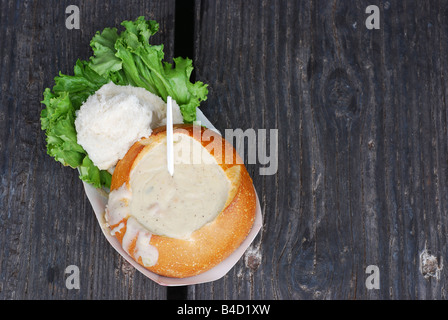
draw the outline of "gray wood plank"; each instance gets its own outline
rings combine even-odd
[[[124,20],[134,19],[141,15],[157,20],[160,24],[160,31],[154,38],[154,43],[165,45],[166,59],[173,57],[174,43],[174,1],[58,1],[46,2],[22,1],[0,1],[0,31],[2,35],[0,43],[0,86],[0,165],[1,173],[0,198],[0,299],[166,299],[166,289],[146,278],[120,257],[104,238],[75,170],[63,167],[46,154],[45,137],[40,128],[39,116],[43,107],[40,103],[44,88],[53,86],[53,78],[60,72],[72,74],[76,58],[86,59],[92,54],[89,43],[96,31],[109,27],[120,27],[119,23]],[[78,5],[81,13],[81,25],[79,30],[68,30],[65,26],[65,8],[69,5]],[[68,290],[65,285],[65,267],[76,264],[80,270],[80,289]]]
[[[225,277],[212,283],[188,287],[189,299],[445,299],[447,283],[445,264],[447,256],[447,148],[446,75],[447,70],[448,16],[444,1],[380,1],[381,30],[367,30],[365,8],[372,3],[360,0],[346,1],[198,1],[195,10],[195,78],[210,84],[210,95],[201,109],[218,128],[279,129],[279,168],[276,176],[259,175],[260,163],[247,166],[259,194],[264,214],[263,229],[248,252]],[[57,72],[71,73],[76,59],[91,56],[89,41],[95,32],[143,14],[160,22],[162,28],[153,41],[164,44],[168,60],[174,53],[174,1],[65,1],[43,2],[21,1],[0,1],[0,170],[0,299],[166,299],[166,289],[145,278],[120,257],[109,245],[102,235],[75,171],[61,166],[46,154],[44,137],[39,121],[43,89],[51,85]],[[65,9],[71,3],[81,8],[81,30],[65,29]],[[64,269],[73,264],[80,268],[81,284],[80,290],[67,290]],[[368,290],[365,285],[367,265],[377,265],[380,271],[380,290]]]
[[[447,205],[447,114],[446,110],[447,34],[447,12],[443,1],[420,1],[380,2],[381,30],[368,30],[365,25],[367,1],[202,1],[196,0],[195,78],[210,84],[210,94],[202,110],[218,128],[262,128],[279,130],[279,170],[275,176],[260,176],[258,170],[261,165],[247,165],[261,198],[265,225],[249,252],[225,277],[212,283],[189,287],[189,299],[446,299],[447,274],[443,267],[448,252],[446,230],[448,224]],[[366,268],[370,265],[379,266],[381,288],[368,290]],[[433,273],[421,269],[421,255],[426,248],[437,262],[427,266]]]

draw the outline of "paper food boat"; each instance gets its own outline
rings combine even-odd
[[[91,204],[104,235],[109,242],[116,251],[133,266],[147,277],[161,285],[168,286],[176,286],[191,285],[209,282],[219,279],[228,273],[233,266],[238,262],[252,242],[260,230],[262,225],[262,215],[258,195],[256,198],[257,203],[256,208],[256,214],[253,227],[247,237],[236,251],[233,252],[229,257],[213,268],[199,275],[185,278],[173,278],[161,276],[150,271],[139,264],[128,255],[123,249],[119,241],[113,236],[112,236],[104,218],[104,214],[107,201],[107,195],[103,192],[84,182],[83,182],[86,195]],[[208,128],[219,132],[198,108],[197,111],[197,120]]]

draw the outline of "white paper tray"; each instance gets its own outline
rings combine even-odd
[[[231,254],[230,256],[215,267],[199,275],[186,278],[171,278],[158,275],[148,270],[133,260],[123,249],[120,243],[115,237],[110,234],[110,230],[107,226],[104,217],[105,207],[107,203],[107,195],[88,184],[83,182],[86,194],[91,204],[104,235],[109,242],[121,256],[147,277],[161,285],[168,286],[173,286],[192,285],[214,281],[224,276],[239,260],[250,245],[260,230],[262,225],[262,215],[258,195],[257,196],[256,215],[254,224],[249,234],[238,249]],[[208,128],[212,129],[219,132],[210,122],[201,111],[197,108],[197,119]]]

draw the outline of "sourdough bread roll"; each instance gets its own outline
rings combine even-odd
[[[175,168],[173,177],[169,175],[166,165],[166,127],[160,127],[154,130],[152,135],[135,143],[118,163],[113,173],[109,201],[106,208],[106,220],[112,232],[132,258],[149,270],[163,276],[179,278],[194,276],[209,270],[224,260],[239,247],[250,231],[254,223],[256,208],[256,196],[252,181],[241,159],[231,144],[215,132],[200,126],[183,124],[174,126],[174,138]]]

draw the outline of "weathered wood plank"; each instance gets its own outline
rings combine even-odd
[[[274,176],[259,176],[257,164],[248,166],[262,200],[264,228],[254,244],[256,255],[250,252],[222,280],[189,288],[190,299],[271,299],[446,298],[447,275],[443,268],[438,277],[424,277],[420,269],[420,255],[426,247],[439,261],[433,268],[441,267],[447,253],[447,125],[446,103],[447,19],[443,1],[407,1],[378,3],[381,16],[381,30],[368,30],[365,26],[367,1],[196,1],[196,78],[210,84],[210,96],[202,110],[220,128],[277,128],[279,132],[279,172]],[[380,289],[367,290],[365,283],[368,265],[377,265],[380,271]],[[250,264],[249,256],[261,257],[260,263]]]
[[[96,31],[108,27],[120,27],[119,23],[124,20],[134,19],[141,15],[157,20],[160,24],[160,31],[154,38],[154,43],[164,43],[167,60],[174,55],[174,1],[125,1],[115,2],[93,1],[2,1],[0,12],[0,58],[1,95],[0,122],[0,166],[1,170],[0,211],[0,299],[166,299],[166,290],[143,276],[119,256],[104,238],[75,170],[63,167],[46,154],[44,135],[40,128],[39,120],[43,90],[53,85],[53,77],[60,72],[72,74],[76,58],[86,59],[92,54],[89,43]],[[77,5],[80,9],[81,25],[79,30],[68,30],[65,26],[65,10],[68,5]],[[80,289],[68,290],[65,285],[65,267],[76,264],[80,270]]]
[[[209,98],[201,109],[219,129],[232,128],[279,129],[279,171],[273,176],[259,176],[260,163],[247,165],[262,202],[265,226],[246,255],[222,280],[187,288],[190,299],[251,299],[414,298],[423,299],[446,298],[447,275],[443,266],[447,256],[448,195],[447,152],[446,73],[448,69],[448,14],[443,1],[380,1],[381,30],[366,30],[365,25],[367,1],[201,1],[197,0],[195,11],[195,78],[210,84]],[[40,130],[39,116],[43,89],[51,85],[58,71],[70,73],[77,58],[87,58],[91,53],[88,43],[95,32],[143,14],[161,23],[160,31],[153,41],[164,44],[168,60],[174,55],[174,1],[56,1],[43,3],[23,1],[1,1],[0,18],[0,161],[0,298],[8,299],[166,299],[166,290],[145,278],[116,254],[102,235],[75,171],[59,165],[45,153],[44,133]],[[80,266],[81,290],[68,290],[65,286],[64,268],[72,264]],[[65,29],[65,8],[70,4],[78,5],[81,11],[81,30]],[[380,272],[380,290],[368,290],[365,285],[367,265],[378,265]],[[437,263],[420,267],[420,258],[426,248]]]

